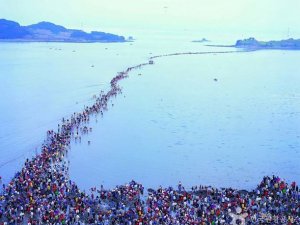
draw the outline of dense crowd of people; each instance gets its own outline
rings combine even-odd
[[[190,225],[199,224],[203,225],[210,224],[214,225],[225,224],[300,224],[300,191],[296,183],[288,184],[278,177],[264,177],[261,183],[252,192],[236,190],[230,188],[220,189],[203,186],[195,186],[188,190],[180,183],[176,188],[168,188],[148,189],[146,194],[142,185],[134,181],[117,187],[111,190],[106,190],[102,186],[98,188],[94,187],[88,193],[81,191],[77,185],[69,179],[68,163],[67,156],[71,140],[81,140],[81,135],[86,134],[92,130],[88,125],[91,115],[102,114],[108,108],[109,100],[121,92],[118,82],[127,77],[131,70],[154,63],[150,61],[148,63],[140,64],[117,74],[110,82],[111,89],[105,94],[101,92],[98,98],[96,95],[94,105],[85,107],[82,112],[72,114],[69,119],[63,118],[56,131],[49,130],[45,141],[39,154],[31,159],[27,159],[23,167],[8,184],[1,184],[0,195],[0,225],[28,224],[32,225],[45,224],[97,224],[104,225],[113,224],[136,225],[150,225],[169,224],[179,225],[186,224]]]

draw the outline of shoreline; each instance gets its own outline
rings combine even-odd
[[[245,47],[239,46],[241,47],[234,45],[206,45],[204,46],[212,47],[229,48],[242,49],[244,51],[250,51],[267,50],[281,50],[285,51],[283,50],[292,51],[299,51],[300,49],[300,48],[287,48],[281,47],[283,48],[263,47]]]
[[[43,40],[27,39],[29,40],[23,39],[0,39],[0,43],[76,43],[80,44],[89,43],[129,43],[127,42],[131,43],[135,41],[128,40],[122,41],[74,41],[56,40]]]

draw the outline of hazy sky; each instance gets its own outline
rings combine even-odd
[[[187,0],[84,0],[0,0],[0,17],[15,20],[25,25],[42,21],[49,21],[73,28],[89,29],[108,31],[120,29],[124,31],[129,30],[131,31],[144,29],[153,30],[170,30],[174,29],[179,30],[193,30],[239,32],[277,33],[278,34],[287,35],[289,29],[292,36],[300,34],[300,1],[298,0]]]

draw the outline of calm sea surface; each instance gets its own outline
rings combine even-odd
[[[258,51],[243,53],[179,56],[156,59],[155,65],[131,72],[130,78],[120,82],[124,93],[113,100],[114,105],[96,123],[93,118],[90,123],[94,131],[82,139],[82,143],[72,143],[69,155],[70,165],[70,177],[85,189],[103,184],[106,188],[125,183],[133,179],[149,187],[176,185],[179,180],[187,185],[206,184],[216,186],[230,186],[240,188],[254,188],[264,175],[276,174],[290,181],[300,182],[300,70],[299,62],[300,51]],[[176,52],[199,51],[222,51],[226,49],[206,47],[199,43],[177,41],[161,42],[144,40],[140,42],[108,44],[10,43],[0,43],[0,174],[6,183],[20,169],[26,158],[37,153],[48,129],[56,128],[60,119],[92,103],[92,96],[108,89],[111,78],[128,67],[147,61],[148,56]]]

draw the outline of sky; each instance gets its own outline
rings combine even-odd
[[[299,24],[300,18],[300,0],[294,0],[198,0],[92,0],[0,0],[0,17],[17,21],[22,25],[26,25],[42,21],[49,21],[63,25],[69,28],[77,28],[87,30],[98,30],[110,32],[114,31],[129,34],[133,34],[143,31],[150,32],[155,32],[171,30],[182,31],[201,31],[209,33],[220,33],[224,32],[235,33],[242,35],[258,34],[262,37],[266,37],[270,34],[283,38],[291,36],[300,38],[300,28]]]

